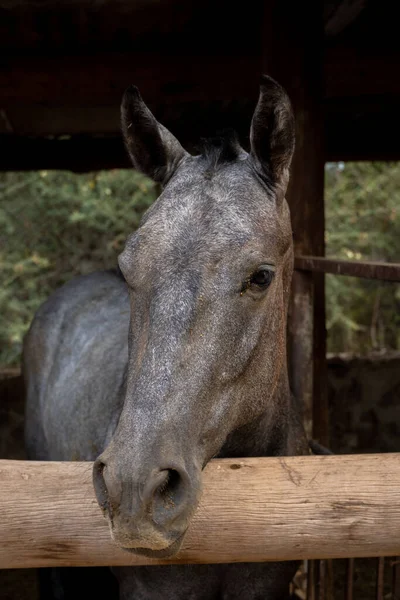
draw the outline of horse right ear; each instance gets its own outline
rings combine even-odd
[[[290,100],[284,89],[274,80],[267,76],[263,76],[261,82],[259,100],[252,119],[250,138],[252,159],[258,171],[266,176],[286,191],[289,175],[289,170],[295,146],[295,133],[294,116]]]
[[[121,123],[124,141],[126,147],[135,168],[151,178],[158,183],[165,184],[175,171],[182,159],[188,154],[173,135],[163,126],[155,118],[144,102],[136,86],[130,86],[124,93],[121,106]]]

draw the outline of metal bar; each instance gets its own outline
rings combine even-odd
[[[334,560],[328,559],[326,562],[326,584],[325,586],[326,600],[334,600]]]
[[[326,561],[322,559],[322,560],[317,561],[319,562],[318,567],[318,600],[326,600]]]
[[[353,600],[353,595],[354,575],[354,557],[347,560],[346,586],[345,600]]]
[[[392,600],[400,600],[400,555],[394,559],[391,564],[393,570],[392,575]]]
[[[307,600],[316,600],[316,589],[315,580],[316,564],[316,560],[308,560],[307,583]]]
[[[295,269],[302,271],[320,272],[370,279],[389,281],[400,282],[400,263],[394,263],[373,262],[355,261],[350,261],[313,256],[297,256],[295,259]]]
[[[379,557],[378,560],[377,574],[376,593],[376,600],[383,600],[384,596],[384,571],[385,561],[384,557]]]

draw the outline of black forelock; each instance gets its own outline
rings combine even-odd
[[[215,171],[219,167],[237,160],[243,150],[240,145],[236,132],[231,129],[227,129],[218,133],[216,136],[204,139],[201,140],[200,151],[200,159],[206,163],[206,168],[211,171]]]

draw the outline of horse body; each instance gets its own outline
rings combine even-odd
[[[121,273],[105,272],[77,278],[60,289],[39,309],[24,344],[24,372],[27,388],[26,440],[30,458],[45,460],[94,460],[93,480],[98,502],[110,524],[111,535],[120,546],[153,557],[173,557],[180,548],[200,498],[202,469],[212,457],[291,455],[308,452],[298,410],[289,391],[286,362],[286,318],[293,259],[289,211],[284,197],[294,140],[293,118],[288,97],[279,85],[265,77],[251,127],[251,154],[245,153],[232,136],[213,143],[201,156],[191,157],[147,109],[136,89],[127,90],[122,107],[122,124],[126,144],[135,166],[163,185],[163,193],[146,214],[138,230],[128,240],[119,260]],[[297,564],[285,563],[214,565],[187,565],[114,569],[121,600],[190,599],[254,599],[283,600]]]

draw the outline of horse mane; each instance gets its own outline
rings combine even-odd
[[[215,172],[220,167],[235,161],[244,152],[239,142],[238,137],[235,131],[231,129],[227,129],[218,133],[216,136],[207,138],[201,140],[200,149],[200,159],[206,163],[206,169],[211,172]]]

